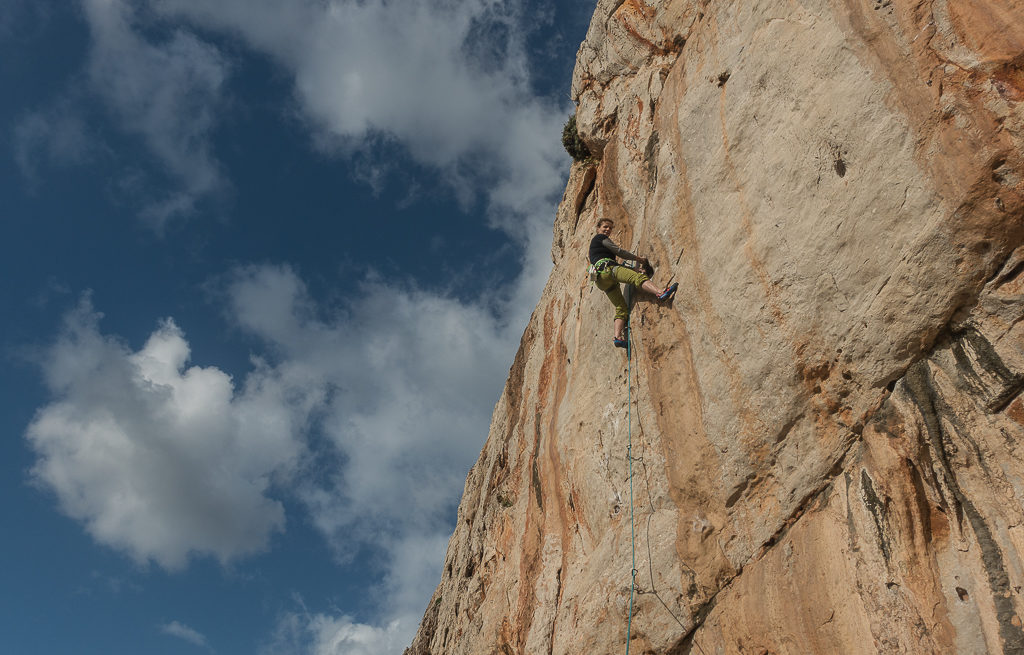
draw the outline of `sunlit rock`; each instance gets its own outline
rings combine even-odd
[[[482,453],[469,475],[440,583],[409,654],[624,653],[628,630],[635,653],[1024,653],[1024,396],[1024,2],[1009,0],[664,1],[601,0],[579,54],[572,88],[579,132],[596,158],[574,165],[554,226],[554,270],[526,331]],[[642,296],[633,311],[633,360],[611,345],[611,305],[586,279],[585,248],[600,216],[616,220],[615,241],[654,260],[657,282],[679,281],[680,291],[670,306]]]

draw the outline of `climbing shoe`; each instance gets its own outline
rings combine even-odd
[[[675,293],[677,291],[678,285],[677,283],[672,283],[662,294],[658,295],[658,300],[662,301],[670,299]]]
[[[625,339],[617,339],[613,338],[613,343],[615,347],[622,348],[626,348],[627,346],[627,340]]]

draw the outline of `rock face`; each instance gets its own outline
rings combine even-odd
[[[554,227],[554,271],[524,335],[483,451],[468,477],[442,579],[409,654],[622,653],[647,653],[1024,653],[1024,138],[1024,0],[599,0],[572,82],[579,130],[595,159],[575,164]],[[659,283],[673,277],[681,286],[672,304],[641,296],[632,313],[632,359],[610,345],[612,306],[587,280],[584,256],[598,216],[616,220],[615,242],[652,257]]]

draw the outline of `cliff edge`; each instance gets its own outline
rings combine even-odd
[[[578,58],[572,86],[578,128],[594,159],[575,163],[554,225],[553,272],[525,333],[481,455],[468,477],[440,583],[408,654],[622,653],[639,653],[1024,653],[1024,165],[1024,0],[749,0],[600,0]],[[659,284],[673,278],[681,288],[669,305],[641,296],[632,313],[632,359],[611,344],[611,304],[586,278],[585,251],[599,216],[616,220],[616,242],[653,259]]]

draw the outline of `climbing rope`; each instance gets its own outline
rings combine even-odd
[[[633,519],[633,385],[630,381],[633,377],[633,332],[630,328],[630,324],[627,320],[626,327],[626,428],[626,433],[629,439],[626,449],[626,458],[630,463],[630,542],[633,558],[633,567],[630,573],[630,610],[629,617],[626,621],[626,655],[630,655],[630,638],[633,626],[633,593],[637,585],[637,546],[636,523]]]
[[[628,438],[627,453],[630,489],[631,554],[632,558],[630,597],[626,641],[626,655],[629,655],[631,636],[631,622],[634,605],[634,594],[653,594],[686,634],[689,630],[659,594],[654,584],[653,567],[653,556],[651,550],[650,525],[654,512],[654,502],[650,486],[649,474],[644,457],[634,458],[632,454],[632,369],[631,365],[634,348],[632,324],[627,322],[626,330],[627,346],[626,350],[627,358],[627,434]],[[649,570],[651,591],[640,590],[636,582],[637,571],[635,554],[636,546],[634,508],[633,464],[634,459],[643,465],[649,506],[646,528]],[[693,643],[703,655],[704,651],[694,634]],[[696,577],[696,572],[683,560],[682,564]],[[639,424],[640,417],[638,412],[637,420]],[[639,392],[639,381],[637,377],[637,384]]]
[[[632,560],[629,609],[627,624],[626,647],[626,655],[629,655],[631,635],[631,623],[636,585],[636,576],[637,572],[635,550],[635,529],[633,491],[633,464],[631,435],[632,415],[631,382],[632,372],[631,368],[632,352],[632,331],[628,320],[626,325],[627,357],[627,431],[628,437],[627,454],[629,475],[630,495],[631,550]]]

